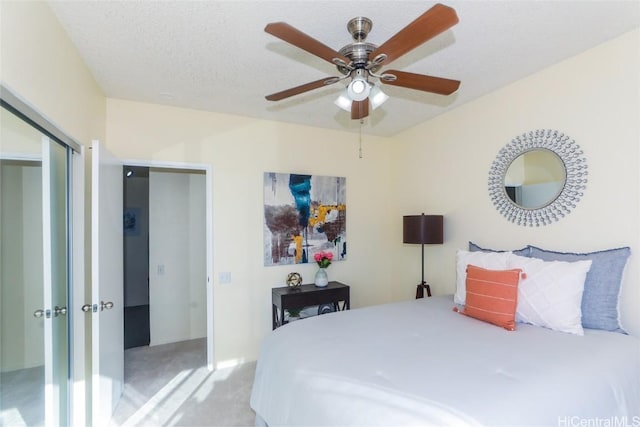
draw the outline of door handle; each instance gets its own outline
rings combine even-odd
[[[82,311],[86,313],[92,311],[92,305],[90,304],[84,304],[81,308]]]
[[[44,317],[49,318],[51,317],[51,310],[38,309],[34,311],[33,316],[37,318],[40,318],[44,316]]]
[[[66,315],[67,311],[67,309],[68,308],[64,307],[55,306],[54,309],[53,314],[54,312],[54,317],[56,317],[59,315]]]
[[[104,301],[101,301],[100,306],[100,310],[102,311],[106,309],[110,310],[111,309],[112,309],[114,305],[113,302],[110,301],[105,303]]]

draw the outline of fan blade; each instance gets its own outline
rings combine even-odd
[[[369,112],[369,100],[370,99],[366,98],[362,101],[353,101],[351,108],[351,119],[355,120],[364,118],[368,116]]]
[[[458,23],[458,18],[455,10],[447,6],[441,4],[437,4],[423,14],[405,27],[371,53],[369,56],[369,60],[373,61],[378,55],[383,54],[387,57],[379,60],[378,64],[387,64],[410,51]]]
[[[384,71],[384,75],[390,74],[396,76],[395,80],[391,81],[384,79],[379,79],[382,83],[418,90],[444,95],[448,95],[453,93],[458,90],[461,81],[412,73],[395,70]]]
[[[329,77],[305,84],[276,93],[268,95],[265,98],[270,101],[276,101],[280,100],[325,86],[333,84],[340,80],[339,78],[335,77]]]
[[[264,30],[268,33],[306,51],[336,65],[335,59],[342,61],[346,65],[352,62],[346,57],[315,39],[300,31],[285,22],[268,23]]]

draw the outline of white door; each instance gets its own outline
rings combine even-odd
[[[67,149],[46,137],[42,137],[42,210],[43,226],[42,233],[44,310],[38,310],[39,314],[33,313],[38,317],[44,317],[44,395],[45,411],[44,416],[45,426],[55,426],[68,424],[67,401],[68,395],[69,357],[67,303],[68,278],[67,273],[67,234]]]
[[[108,424],[122,393],[124,382],[123,277],[123,205],[122,162],[110,153],[97,141],[93,141],[92,148],[92,329],[92,422],[94,427]]]

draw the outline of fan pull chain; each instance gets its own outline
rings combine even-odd
[[[362,128],[363,120],[361,117],[360,121],[359,134],[359,158],[361,159],[363,158],[362,151]]]

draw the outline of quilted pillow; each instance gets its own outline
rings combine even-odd
[[[515,330],[515,316],[517,304],[519,282],[521,273],[521,269],[499,270],[489,270],[468,264],[466,280],[466,305],[460,312],[465,315],[497,325],[511,331]]]
[[[592,260],[592,265],[586,277],[581,309],[582,313],[582,324],[583,328],[598,329],[626,333],[620,324],[619,318],[618,303],[623,273],[627,260],[630,255],[630,247],[625,247],[589,253],[566,253],[550,251],[531,246],[531,256],[537,258],[548,261],[554,260],[565,261]]]
[[[520,283],[518,290],[518,304],[516,314],[517,321],[547,328],[558,331],[580,335],[584,334],[581,322],[581,303],[586,276],[593,262],[589,260],[571,262],[557,261],[545,261],[535,258],[522,257],[514,255],[509,259],[510,268],[520,268],[527,274]]]
[[[504,270],[508,268],[508,259],[512,252],[471,252],[462,250],[458,250],[456,254],[456,273],[457,277],[456,284],[456,291],[454,295],[454,303],[464,305],[466,298],[466,274],[467,266],[470,264],[487,269],[494,270]]]
[[[486,248],[483,248],[473,242],[469,241],[468,244],[468,250],[471,252],[476,252],[480,251],[485,252],[511,252],[514,254],[521,256],[530,256],[530,248],[531,247],[527,246],[521,249],[509,251],[498,250]]]

